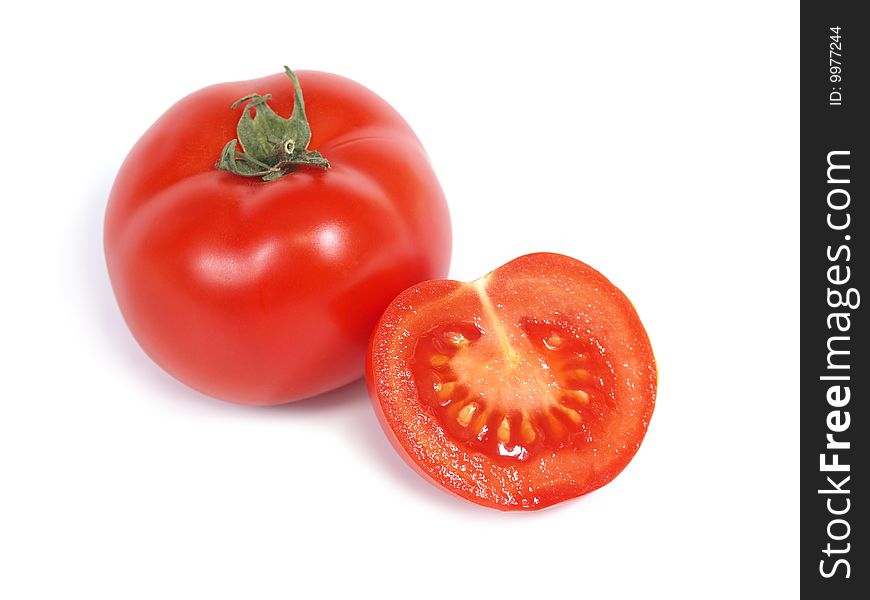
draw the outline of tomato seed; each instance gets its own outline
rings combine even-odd
[[[544,339],[544,343],[547,348],[554,351],[560,348],[564,340],[560,335],[554,333],[548,337]]]
[[[474,415],[478,408],[478,406],[475,402],[471,402],[460,410],[457,416],[457,420],[461,426],[466,427],[469,425]]]
[[[429,361],[431,366],[436,367],[440,367],[446,365],[450,360],[448,356],[441,354],[435,354],[431,356]]]
[[[508,417],[504,417],[501,422],[497,430],[497,437],[501,442],[506,443],[510,440],[510,422]]]

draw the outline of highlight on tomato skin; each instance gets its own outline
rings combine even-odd
[[[519,257],[474,282],[443,280],[426,281],[408,288],[389,305],[372,336],[365,366],[368,388],[378,419],[395,449],[419,473],[438,486],[466,500],[499,510],[537,510],[590,492],[613,480],[636,454],[649,425],[656,399],[657,369],[649,339],[630,300],[604,276],[578,260],[560,254],[540,253]]]

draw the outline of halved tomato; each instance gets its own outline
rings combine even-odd
[[[656,399],[657,371],[649,340],[636,311],[625,295],[597,271],[577,260],[559,254],[541,253],[520,257],[471,283],[444,280],[428,281],[407,289],[390,304],[373,334],[367,358],[367,381],[376,412],[392,444],[413,468],[438,485],[472,502],[503,510],[536,510],[593,491],[615,478],[635,455],[647,430]]]

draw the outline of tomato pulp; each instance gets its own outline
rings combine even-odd
[[[544,253],[522,256],[474,282],[428,281],[408,288],[390,304],[374,332],[367,359],[367,383],[377,415],[395,448],[416,470],[441,487],[475,503],[504,510],[539,509],[592,491],[611,481],[635,455],[646,432],[655,405],[657,371],[649,340],[635,309],[623,293],[590,266],[566,256]]]
[[[322,155],[329,168],[308,167],[304,160],[281,172],[267,171],[276,178],[240,175],[215,168],[217,161],[253,165],[225,144],[237,136],[263,134],[262,124],[272,114],[289,115],[304,104],[285,74],[209,87],[186,97],[168,110],[138,141],[121,168],[112,190],[105,217],[104,248],[113,290],[128,326],[144,350],[170,374],[206,394],[244,404],[276,404],[312,396],[347,383],[362,376],[366,344],[380,313],[397,293],[414,283],[447,274],[451,242],[450,220],[443,194],[420,142],[399,114],[371,91],[348,79],[321,72],[298,72],[311,139],[280,141],[276,148],[297,155]],[[260,119],[257,125],[239,123],[241,114]],[[250,103],[245,107],[232,106],[240,98]],[[256,149],[253,143],[243,149],[251,156]]]

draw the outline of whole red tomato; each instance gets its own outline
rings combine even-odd
[[[127,157],[113,186],[106,213],[104,244],[109,273],[119,307],[136,340],[159,365],[183,382],[207,394],[237,403],[267,405],[305,398],[345,384],[363,375],[366,342],[380,314],[395,295],[416,282],[447,274],[451,242],[449,218],[443,194],[420,142],[399,114],[371,91],[348,79],[321,72],[299,72],[298,81],[288,68],[286,74],[208,87],[185,98],[168,110],[141,138]]]

